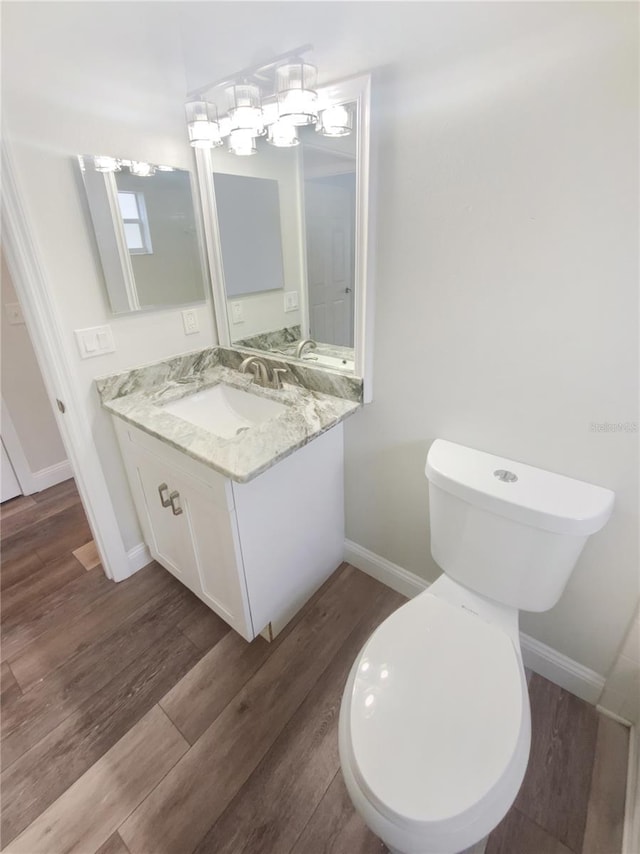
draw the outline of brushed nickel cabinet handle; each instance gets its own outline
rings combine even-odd
[[[169,491],[167,483],[161,483],[158,487],[158,491],[162,507],[169,507],[171,503],[170,498],[168,494]]]
[[[183,509],[180,504],[180,495],[178,491],[172,491],[169,496],[173,514],[176,516],[183,514]]]

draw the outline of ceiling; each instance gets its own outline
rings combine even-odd
[[[606,18],[607,3],[404,2],[400,0],[381,2],[242,2],[185,2],[176,4],[184,54],[187,88],[193,89],[255,63],[265,62],[275,55],[310,42],[315,48],[309,59],[319,67],[319,84],[363,71],[395,64],[419,64],[422,69],[453,63],[479,51],[492,51],[539,31],[558,32],[558,26],[592,25],[594,16]]]

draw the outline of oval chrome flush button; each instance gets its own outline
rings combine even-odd
[[[498,469],[493,472],[494,476],[503,482],[510,483],[515,482],[519,479],[516,474],[510,471],[502,469]]]

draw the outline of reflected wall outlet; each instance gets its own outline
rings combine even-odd
[[[75,330],[78,347],[82,358],[88,358],[114,352],[115,348],[112,331],[110,326],[95,327]]]
[[[195,333],[199,332],[199,326],[197,313],[195,309],[187,309],[182,311],[183,326],[185,335],[195,334]]]
[[[287,312],[293,311],[298,309],[299,305],[298,293],[299,292],[295,291],[284,292],[284,311]]]
[[[232,322],[235,324],[243,323],[245,318],[244,317],[244,313],[243,306],[242,302],[232,302],[230,308],[231,306],[231,312]]]
[[[8,322],[11,325],[19,325],[25,323],[20,304],[18,303],[8,303],[4,306]]]

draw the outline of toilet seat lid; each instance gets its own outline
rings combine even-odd
[[[525,698],[519,655],[505,631],[462,608],[448,603],[426,592],[396,611],[376,630],[362,651],[356,665],[349,715],[353,770],[372,802],[397,821],[422,822],[445,821],[473,807],[500,781],[513,757],[519,740]]]

